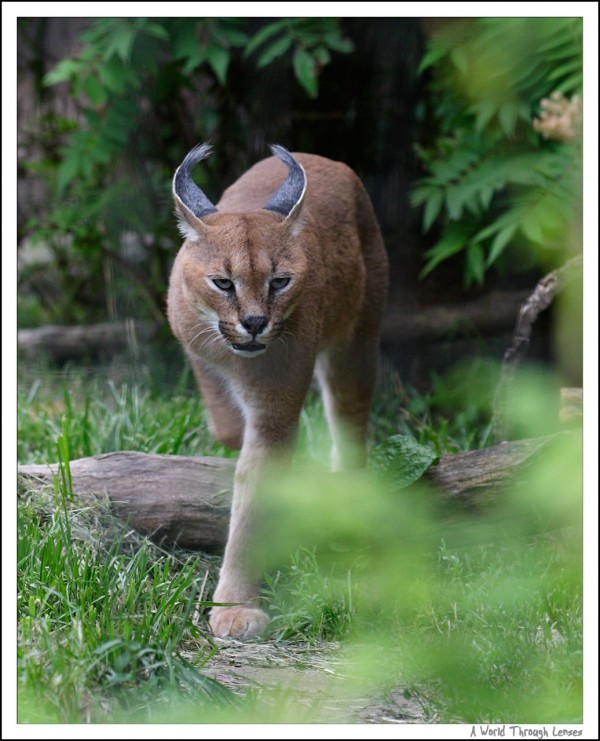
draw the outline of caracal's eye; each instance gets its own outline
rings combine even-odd
[[[234,289],[234,284],[232,280],[223,278],[213,278],[212,280],[215,285],[221,290],[225,292],[232,292]]]
[[[270,288],[275,291],[281,290],[287,286],[290,282],[291,278],[289,277],[279,277],[273,278],[270,282]]]

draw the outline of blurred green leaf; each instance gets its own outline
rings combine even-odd
[[[285,20],[281,20],[269,24],[260,29],[249,41],[245,48],[243,56],[246,57],[250,55],[261,45],[268,39],[275,35],[285,28],[287,24]]]
[[[558,66],[551,71],[548,76],[548,79],[553,81],[569,75],[576,72],[580,73],[582,68],[582,60],[578,58],[576,59],[571,59],[567,62]]]
[[[60,61],[57,65],[44,76],[44,85],[49,86],[71,80],[75,76],[86,66],[76,59],[65,59]]]
[[[459,46],[453,49],[450,54],[450,58],[456,67],[461,73],[466,74],[469,69],[469,65],[466,54],[464,48]]]
[[[313,98],[317,97],[318,89],[318,79],[317,75],[318,69],[317,61],[313,55],[301,48],[295,51],[293,58],[293,66],[296,77],[308,95]]]
[[[74,152],[63,159],[58,168],[56,185],[59,194],[63,193],[71,181],[75,180],[82,171],[82,160],[78,152]]]
[[[428,232],[440,212],[440,211],[444,201],[444,194],[441,188],[434,191],[426,200],[423,216],[423,230]]]
[[[439,44],[428,48],[421,61],[417,70],[419,74],[437,63],[445,57],[447,53],[447,49],[445,45]]]
[[[112,34],[104,52],[104,59],[108,60],[114,55],[118,56],[123,62],[128,63],[130,59],[131,52],[136,34],[135,29],[125,22],[115,28]]]
[[[84,89],[90,100],[96,107],[104,104],[107,101],[108,97],[106,90],[95,76],[88,76],[84,82]]]
[[[481,245],[475,242],[471,242],[468,247],[466,256],[467,264],[466,276],[467,286],[474,282],[478,285],[482,285],[485,271],[485,262],[484,253]]]
[[[164,26],[159,23],[150,21],[144,25],[144,32],[154,37],[163,41],[168,41],[170,37],[168,32]]]
[[[228,50],[215,44],[209,44],[207,51],[207,59],[209,64],[213,70],[220,84],[224,85],[226,81],[227,71],[229,65],[230,57]]]
[[[517,103],[512,101],[502,105],[498,112],[498,116],[499,122],[505,135],[509,138],[514,135],[519,111],[519,107]]]
[[[485,99],[475,101],[473,105],[473,110],[476,116],[475,121],[475,129],[478,133],[482,133],[492,119],[497,114],[498,108],[498,102],[493,98]]]
[[[320,65],[323,66],[327,64],[331,61],[331,56],[328,49],[323,46],[318,46],[311,51]]]
[[[201,45],[197,33],[197,27],[195,23],[189,22],[184,23],[178,23],[175,27],[173,34],[172,53],[174,59],[183,59],[195,57],[199,52]]]
[[[491,244],[487,260],[487,266],[492,265],[502,253],[505,248],[513,238],[517,230],[518,224],[514,223],[506,226],[498,231]]]
[[[405,435],[393,435],[374,448],[370,455],[369,462],[369,468],[383,474],[392,481],[395,486],[402,488],[407,487],[419,479],[438,458],[431,448],[421,445],[412,437]]]
[[[451,256],[463,250],[466,246],[468,242],[468,229],[454,224],[452,229],[447,229],[443,236],[426,254],[428,260],[425,266],[421,272],[419,277],[424,277],[434,269],[441,262]]]
[[[100,69],[99,73],[102,81],[105,86],[110,92],[118,95],[124,93],[131,78],[131,77],[123,63],[117,58],[112,57],[105,62]]]
[[[231,46],[240,47],[244,46],[245,47],[248,41],[248,36],[242,31],[230,26],[223,26],[220,30],[221,34]]]
[[[530,200],[523,201],[521,207],[521,219],[520,228],[522,232],[529,240],[542,246],[546,245],[553,246],[560,240],[565,228],[570,222],[572,217],[569,206],[563,199],[550,192],[542,192]]]
[[[328,48],[338,52],[346,54],[351,53],[354,49],[354,45],[350,39],[341,37],[337,29],[328,33],[324,36],[324,40]]]
[[[257,67],[262,68],[268,65],[278,57],[286,53],[292,45],[293,39],[292,35],[286,35],[277,39],[267,46],[267,47],[260,55],[257,62]]]

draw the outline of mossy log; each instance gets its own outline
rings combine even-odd
[[[208,552],[221,552],[226,540],[233,484],[234,460],[216,457],[192,457],[152,454],[124,451],[75,460],[69,463],[74,494],[108,496],[113,513],[140,533],[166,545],[176,543],[183,547]],[[519,473],[555,436],[541,438],[503,443],[487,449],[446,456],[428,470],[424,478],[442,502],[477,509]],[[19,468],[19,477],[28,490],[49,486],[59,470],[59,464],[27,465]]]

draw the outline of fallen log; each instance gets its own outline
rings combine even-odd
[[[493,291],[481,298],[468,302],[409,309],[390,303],[384,318],[383,339],[390,342],[401,340],[416,340],[424,342],[476,335],[490,335],[512,328],[520,307],[529,295],[529,291]],[[70,326],[49,325],[37,328],[17,330],[17,343],[19,351],[25,358],[33,359],[43,354],[58,363],[89,357],[108,356],[145,343],[153,338],[158,324],[130,319],[108,322],[90,325]]]
[[[502,443],[491,447],[442,457],[437,464],[429,468],[422,479],[434,486],[442,502],[458,504],[470,509],[478,509],[507,482],[519,479],[529,463],[555,439],[555,434],[542,437]]]
[[[392,342],[400,340],[427,341],[433,342],[450,338],[497,334],[513,328],[519,310],[528,297],[530,292],[526,291],[492,291],[479,299],[447,305],[435,305],[414,309],[398,306],[391,300],[384,316],[382,330],[382,337],[384,341]]]
[[[148,341],[153,334],[154,328],[150,323],[129,319],[121,321],[79,326],[64,326],[50,325],[33,329],[22,329],[17,331],[17,344],[19,352],[26,358],[35,358],[43,354],[59,364],[70,360],[79,360],[83,357],[95,358],[101,356],[111,355],[127,349],[135,349],[141,344]]]
[[[108,497],[114,514],[140,533],[166,545],[177,544],[183,547],[210,553],[221,551],[226,541],[233,482],[234,460],[216,457],[188,457],[123,451],[75,460],[69,464],[74,495],[87,494]],[[513,479],[555,436],[504,443],[487,449],[446,456],[428,470],[424,478],[439,494],[439,500],[474,509],[481,506],[509,480]],[[21,466],[18,471],[21,482],[29,491],[48,486],[59,471],[59,464]]]
[[[121,451],[70,461],[71,482],[75,496],[82,493],[100,496],[108,496],[113,514],[139,532],[157,542],[210,552],[219,552],[225,544],[230,510],[235,460],[216,457],[190,457],[171,455],[147,454],[131,451]],[[20,466],[19,475],[29,489],[41,488],[50,484],[59,471],[59,464]]]

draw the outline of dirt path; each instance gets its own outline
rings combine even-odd
[[[386,693],[381,687],[360,685],[351,674],[351,666],[343,657],[339,644],[325,642],[315,645],[267,642],[261,643],[243,643],[229,639],[217,641],[221,649],[204,667],[203,672],[242,696],[252,696],[260,707],[264,707],[268,722],[285,723],[429,723],[417,698],[405,697],[402,689]]]

